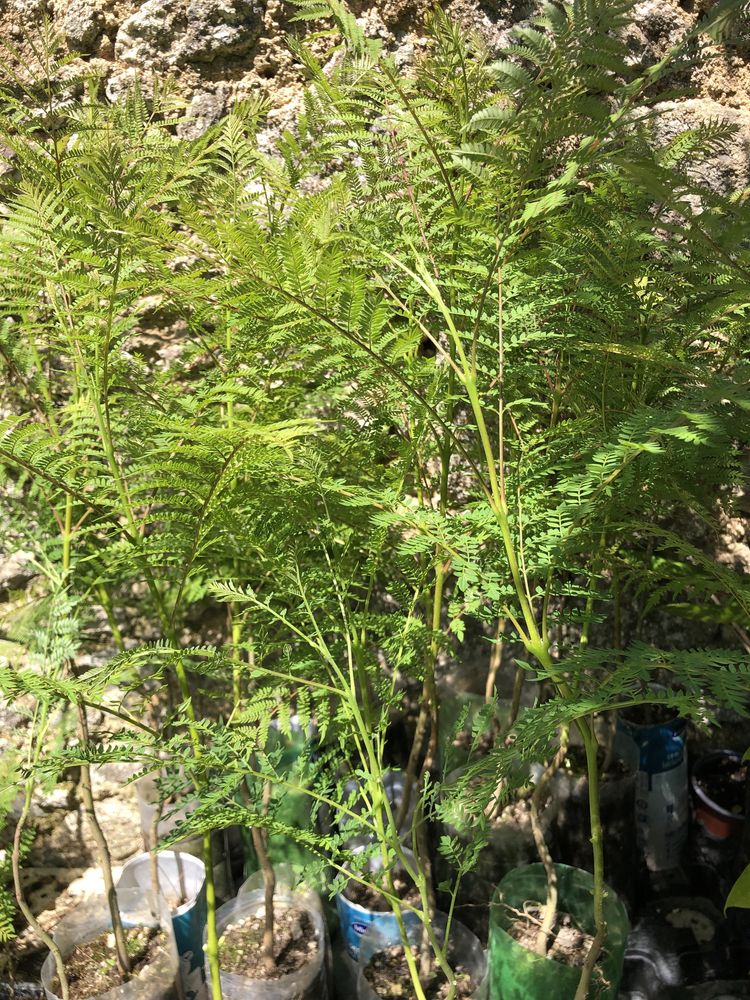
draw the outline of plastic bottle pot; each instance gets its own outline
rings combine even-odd
[[[464,972],[468,973],[477,985],[475,990],[471,995],[474,1000],[487,1000],[488,994],[487,961],[485,953],[477,937],[462,924],[454,920],[451,924],[447,954],[448,960],[454,970],[458,964]],[[375,993],[365,975],[364,970],[374,955],[395,944],[402,944],[398,928],[388,929],[373,924],[361,940],[357,994],[358,1000],[380,1000],[379,995]],[[447,919],[445,915],[438,912],[431,923],[439,944],[444,944]],[[411,945],[421,943],[422,925],[420,921],[419,925],[411,926],[407,932]]]
[[[325,918],[325,914],[321,899],[317,892],[300,880],[299,871],[292,865],[283,863],[273,865],[276,883],[274,897],[294,894],[297,897],[303,898],[308,906],[320,912],[324,927],[325,935],[327,974],[329,986],[333,984],[333,958],[329,933]],[[263,872],[257,871],[248,877],[236,894],[238,899],[254,892],[262,892],[265,896],[265,886]]]
[[[125,928],[136,926],[159,926],[166,938],[158,948],[151,962],[125,984],[102,992],[91,1000],[173,1000],[175,993],[175,981],[178,974],[178,957],[170,914],[163,900],[156,900],[151,892],[144,893],[142,889],[117,889],[116,894],[118,907]],[[60,949],[64,960],[70,956],[76,946],[87,942],[111,930],[111,918],[106,899],[102,896],[88,900],[60,921],[54,930],[53,937]],[[41,971],[41,980],[47,1000],[59,1000],[51,986],[57,974],[52,955],[48,953]]]
[[[691,985],[738,974],[727,924],[720,911],[707,899],[691,895],[660,899],[643,908],[629,936],[625,956],[625,969],[622,981],[623,988],[643,1000],[659,1000],[680,994]]]
[[[687,760],[684,735],[687,720],[678,718],[655,724],[640,724],[630,721],[621,714],[618,718],[615,750],[629,769],[636,771],[635,819],[637,835],[647,867],[653,872],[678,868],[688,835],[689,806]],[[654,686],[656,692],[664,690]]]
[[[348,899],[342,892],[336,895],[336,905],[339,918],[341,935],[348,954],[353,959],[358,960],[361,939],[372,925],[381,928],[384,934],[398,933],[398,925],[393,911],[378,911],[370,910]],[[407,927],[421,925],[420,916],[412,910],[406,908],[402,909],[402,918]],[[372,872],[382,870],[383,864],[382,858],[374,857],[368,861],[368,869]],[[410,863],[415,864],[413,854],[405,850],[405,854]],[[356,849],[357,853],[363,852],[365,848],[361,846]]]
[[[185,1000],[196,1000],[204,984],[202,942],[206,921],[205,866],[201,860],[191,855],[178,852],[166,851],[157,855],[159,891],[170,910],[178,954],[180,958],[180,974]],[[152,890],[150,854],[142,853],[128,861],[124,866],[118,885],[119,889],[139,889],[142,893]]]
[[[711,780],[742,768],[742,762],[739,754],[728,750],[718,750],[706,754],[698,759],[693,768],[691,779],[691,787],[696,821],[703,827],[707,835],[713,840],[722,841],[741,836],[745,821],[744,812],[737,813],[731,812],[715,801],[711,794]],[[743,780],[741,791],[743,802],[745,784]]]
[[[0,1000],[42,1000],[44,993],[41,987],[37,984],[0,981]]]
[[[273,980],[259,980],[221,969],[221,987],[224,1000],[328,1000],[326,938],[322,914],[318,907],[311,906],[304,894],[280,893],[274,897],[274,904],[277,911],[294,907],[305,911],[311,919],[319,946],[310,961],[296,972]],[[256,890],[230,901],[219,908],[216,915],[217,929],[220,938],[229,926],[238,921],[251,917],[263,918],[265,911],[264,890]],[[210,973],[206,959],[206,979],[210,982]]]
[[[491,905],[489,943],[490,1000],[573,1000],[580,977],[580,970],[539,955],[523,947],[507,933],[516,916],[513,910],[522,912],[527,901],[545,901],[548,883],[543,865],[536,863],[510,872],[499,884]],[[617,996],[629,926],[625,907],[609,888],[604,899],[604,914],[608,927],[608,933],[600,963],[605,978],[609,985],[597,996],[599,1000],[613,1000]],[[556,865],[559,894],[558,911],[568,913],[585,932],[593,934],[595,929],[592,902],[593,878],[588,872],[563,865]]]
[[[228,830],[216,830],[211,835],[215,891],[219,899],[226,899],[234,895],[234,884],[228,839],[230,834]],[[154,775],[148,775],[136,781],[136,788],[143,842],[146,852],[157,845],[152,843],[153,837],[153,825],[158,803],[158,789]],[[187,818],[191,810],[192,802],[184,806],[165,804],[158,825],[158,837],[163,838],[172,832],[176,826]],[[184,854],[189,854],[203,860],[203,835],[194,835],[186,838],[175,845],[174,849]]]

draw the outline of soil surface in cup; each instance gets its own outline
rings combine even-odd
[[[343,894],[345,898],[371,912],[388,912],[392,909],[387,899],[374,887],[366,886],[359,882],[352,880],[347,885]],[[401,900],[414,906],[419,905],[420,901],[419,891],[403,870],[396,870],[393,874],[393,889],[396,896]]]
[[[578,926],[570,914],[560,911],[557,916],[547,953],[547,958],[572,967],[582,967],[594,938]],[[537,903],[528,903],[523,913],[518,913],[517,918],[508,929],[507,933],[523,947],[531,951],[535,951],[537,934],[543,918],[543,907]]]
[[[151,962],[160,948],[165,945],[166,935],[157,927],[138,926],[124,929],[132,969],[128,977],[122,977],[117,966],[114,934],[109,930],[76,947],[64,963],[69,983],[71,1000],[87,1000],[120,986],[134,977]],[[51,984],[53,991],[59,995],[62,990],[56,977]]]
[[[314,959],[321,945],[315,926],[308,912],[294,906],[286,908],[276,907],[274,915],[274,955],[276,966],[272,973],[266,969],[261,951],[265,922],[264,917],[249,916],[229,924],[221,936],[219,943],[219,958],[221,970],[256,980],[273,980],[295,973]]]
[[[416,995],[409,971],[403,946],[395,945],[375,954],[364,969],[364,975],[374,993],[382,1000],[415,1000]],[[449,993],[449,985],[441,969],[436,968],[429,980],[422,980],[422,986],[426,1000],[445,1000]],[[469,974],[458,964],[454,969],[456,980],[456,991],[454,995],[457,1000],[471,997],[479,984],[474,982]],[[412,950],[418,967],[419,963],[419,949],[413,946]]]
[[[747,771],[747,764],[728,757],[724,757],[711,762],[709,774],[695,774],[695,780],[708,799],[727,812],[740,816],[744,813],[745,786]]]

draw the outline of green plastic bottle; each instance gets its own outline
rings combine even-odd
[[[545,901],[548,883],[543,865],[536,863],[514,869],[501,880],[491,902],[489,941],[490,1000],[573,1000],[580,977],[580,969],[539,955],[523,947],[506,932],[515,919],[514,911],[523,911],[525,903]],[[588,1000],[616,1000],[622,971],[629,924],[624,906],[610,888],[604,898],[604,913],[608,931],[604,949],[599,961],[600,976],[593,978]],[[559,894],[558,911],[568,913],[582,930],[590,934],[594,933],[593,900],[593,876],[585,871],[563,865],[556,865]]]

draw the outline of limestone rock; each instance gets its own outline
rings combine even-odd
[[[704,160],[696,160],[690,169],[696,179],[713,190],[726,194],[750,184],[750,110],[728,107],[708,98],[673,102],[664,102],[658,106],[663,113],[657,124],[657,135],[662,142],[667,142],[682,130],[695,127],[705,122],[722,120],[738,127],[738,137],[718,153]]]
[[[188,118],[180,123],[177,128],[177,133],[181,138],[190,139],[196,138],[204,134],[208,128],[222,117],[226,110],[227,104],[225,92],[221,89],[215,92],[203,91],[194,94],[187,111]]]
[[[33,552],[20,549],[10,554],[0,555],[0,592],[24,589],[37,573],[33,565]]]
[[[144,68],[184,67],[194,63],[210,63],[218,57],[233,57],[246,54],[261,34],[263,10],[260,0],[148,0],[121,24],[115,43],[115,56],[121,61]]]
[[[91,54],[94,50],[105,25],[104,13],[95,0],[73,0],[67,8],[58,24],[64,35],[69,50],[83,54]]]

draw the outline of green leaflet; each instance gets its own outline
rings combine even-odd
[[[744,909],[750,908],[750,865],[748,865],[731,888],[724,907],[724,912],[731,907],[743,908]]]

